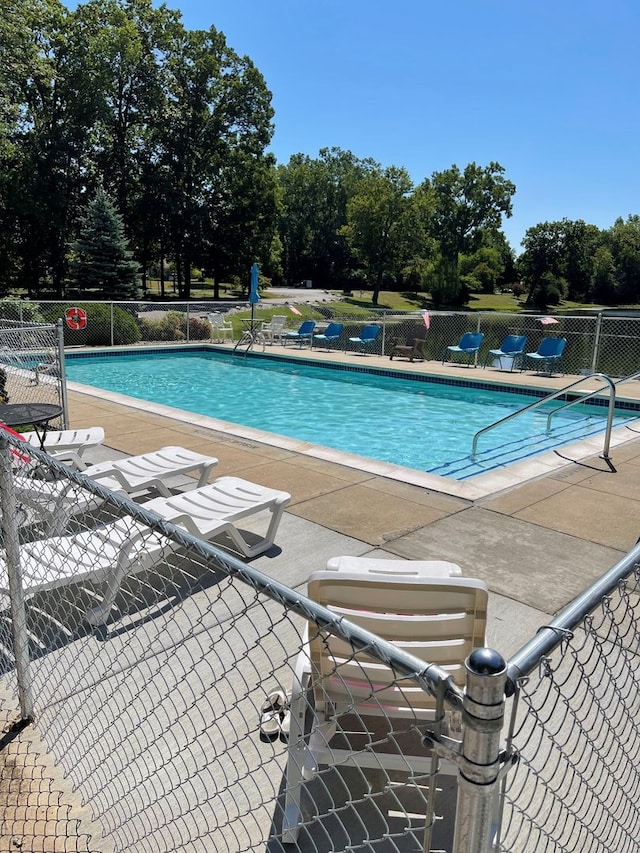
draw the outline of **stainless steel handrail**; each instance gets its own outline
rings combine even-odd
[[[599,378],[603,380],[609,385],[610,391],[607,421],[602,457],[606,461],[610,460],[609,454],[611,433],[615,406],[616,384],[608,375],[600,373],[593,373],[583,377],[585,380]],[[547,416],[546,430],[548,434],[551,429],[551,421],[554,415],[575,405],[583,402],[601,393],[605,388],[602,387],[569,401],[555,409]]]
[[[550,431],[551,420],[555,414],[579,403],[583,402],[600,393],[604,389],[597,389],[584,396],[579,397],[574,400],[568,401],[565,404],[550,412],[547,418],[547,432]],[[605,374],[597,373],[592,373],[586,378],[603,377],[612,387],[614,401],[615,403],[615,394],[618,387],[626,382],[640,378],[640,371],[635,373],[614,381]],[[609,461],[609,454],[610,440],[614,410],[614,406],[610,399],[606,432],[605,435],[605,443],[602,458]]]
[[[607,448],[606,453],[601,457],[609,461],[608,450],[611,429],[609,421],[613,420],[613,409],[615,402],[615,384],[611,378],[604,374],[591,374],[583,377],[555,392],[553,392],[541,399],[537,400],[521,409],[506,416],[476,432],[473,439],[471,455],[472,458],[476,457],[478,441],[481,435],[520,415],[537,408],[545,403],[557,398],[561,396],[570,390],[586,381],[591,381],[595,378],[600,377],[610,384],[611,392],[609,407],[610,412],[605,440]],[[580,402],[587,398],[582,397]]]

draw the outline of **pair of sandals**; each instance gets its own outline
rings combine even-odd
[[[288,741],[290,729],[290,694],[286,694],[281,690],[276,690],[268,694],[260,709],[260,736],[263,741],[273,741],[279,737],[284,742]]]

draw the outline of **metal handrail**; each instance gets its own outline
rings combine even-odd
[[[582,378],[587,379],[601,378],[609,385],[610,391],[607,421],[602,457],[605,461],[610,462],[610,458],[609,454],[611,433],[615,406],[616,384],[608,375],[600,373],[594,373]],[[548,414],[547,418],[546,430],[548,434],[551,429],[551,420],[554,415],[577,404],[581,403],[602,392],[605,388],[599,388],[584,395],[568,401]]]
[[[603,389],[597,389],[584,396],[566,402],[565,404],[550,412],[547,418],[547,432],[550,431],[551,420],[557,413],[587,400],[600,393]],[[608,376],[600,373],[591,373],[588,378],[593,378],[599,376],[604,376],[614,387],[614,394],[617,387],[626,382],[640,378],[640,371],[634,373],[615,381],[611,380]],[[608,445],[604,451],[608,454]],[[608,430],[610,434],[610,428],[608,424]]]
[[[553,392],[542,398],[516,411],[481,429],[474,435],[471,454],[472,459],[476,456],[478,439],[481,435],[520,415],[539,407],[545,403],[557,398],[586,381],[590,381],[598,377],[609,383],[611,391],[609,406],[609,414],[605,439],[605,450],[602,458],[609,462],[608,450],[609,448],[611,427],[613,418],[613,410],[615,403],[615,384],[609,376],[599,373],[585,376],[557,391]],[[580,403],[587,398],[583,397],[579,399]]]

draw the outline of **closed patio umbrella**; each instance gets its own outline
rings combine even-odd
[[[259,268],[257,263],[254,263],[251,268],[249,301],[251,305],[251,330],[254,331],[254,315],[255,305],[259,303],[260,299],[258,290],[259,278]]]

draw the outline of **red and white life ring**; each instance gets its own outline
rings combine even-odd
[[[87,323],[87,315],[83,308],[73,307],[66,310],[65,315],[66,322],[68,327],[73,330],[79,330],[84,328]]]

